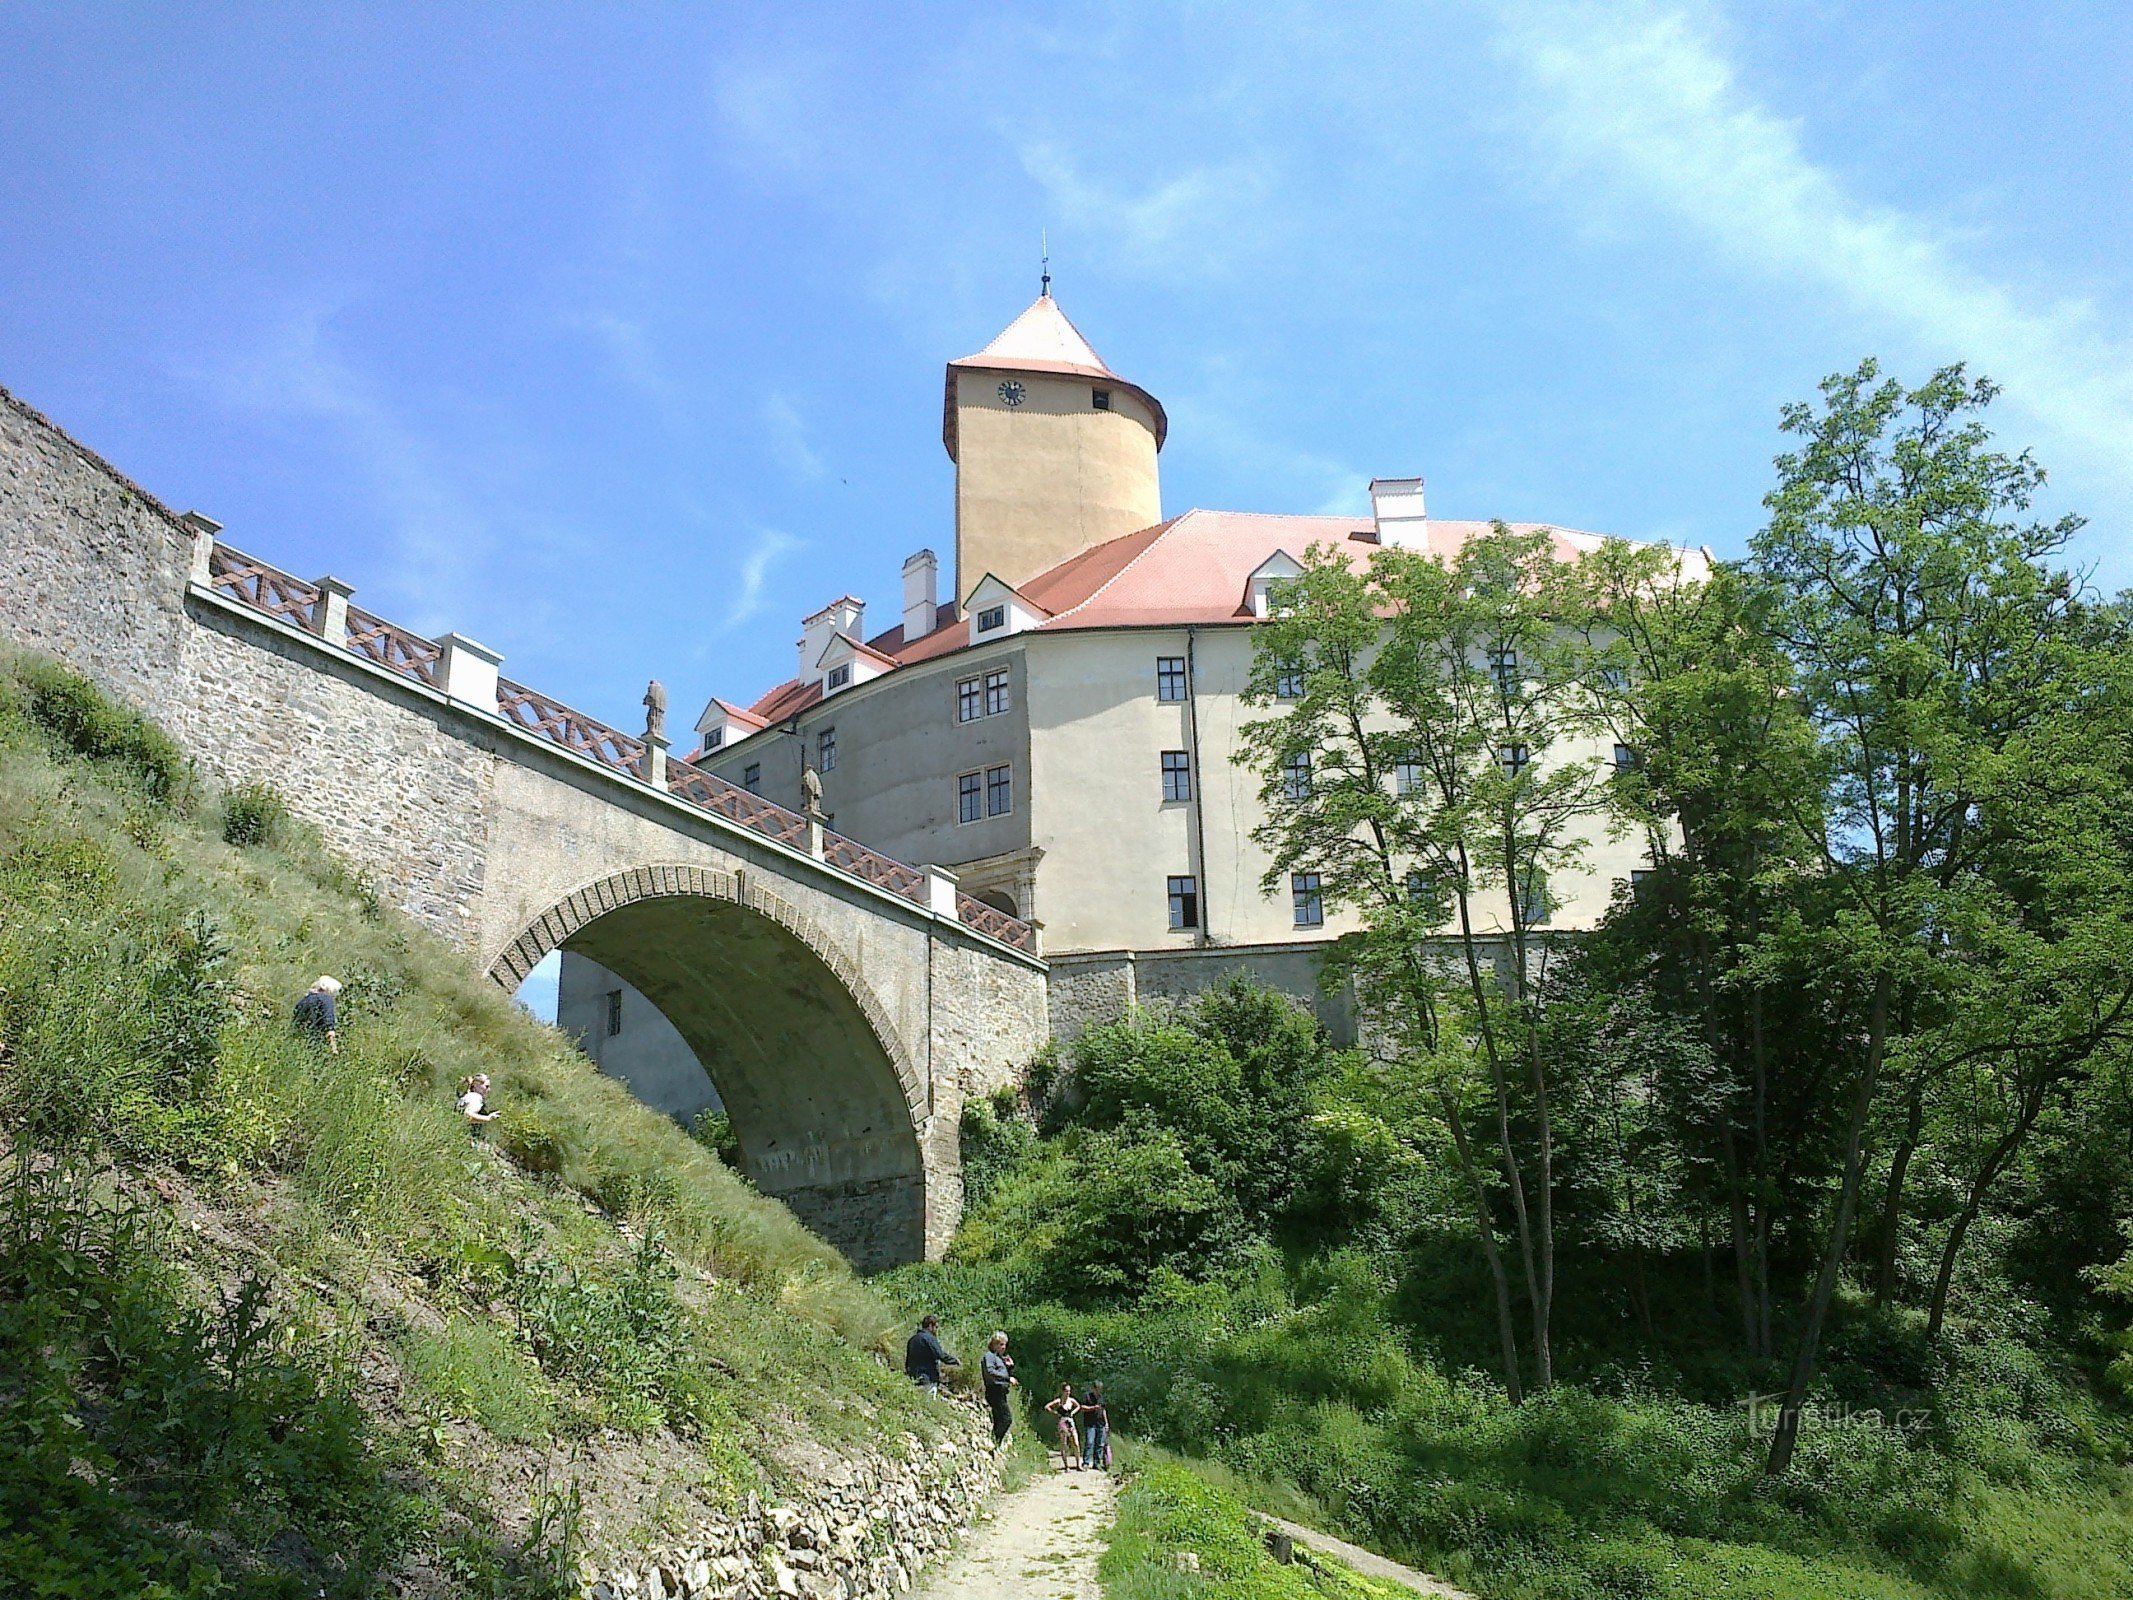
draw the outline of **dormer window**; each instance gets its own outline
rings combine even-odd
[[[1304,568],[1284,551],[1278,550],[1249,575],[1246,600],[1248,608],[1255,617],[1265,619],[1287,610],[1286,604],[1277,607],[1275,603],[1275,588],[1303,575]]]
[[[725,737],[725,731],[723,727],[715,727],[703,733],[702,746],[703,751],[707,753],[718,749],[723,745]]]
[[[826,686],[828,691],[833,692],[849,685],[852,680],[852,668],[849,662],[832,667],[828,672]]]
[[[977,626],[979,633],[996,631],[1004,627],[1006,622],[1006,606],[1002,604],[984,608],[978,613]]]
[[[1111,392],[1107,389],[1097,388],[1092,391],[1092,409],[1099,411],[1109,411],[1111,407]]]

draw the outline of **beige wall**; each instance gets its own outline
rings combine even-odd
[[[1092,380],[1030,373],[959,369],[956,375],[957,538],[956,595],[962,600],[988,572],[1015,586],[1092,546],[1161,521],[1154,415],[1124,386],[1112,387],[1109,412],[1092,408]],[[1023,385],[1027,397],[1012,409],[999,397],[998,386],[1009,378]]]

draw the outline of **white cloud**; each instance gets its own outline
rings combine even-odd
[[[1961,359],[2004,384],[2007,396],[2092,466],[2122,476],[2133,459],[2133,343],[2087,303],[1988,275],[1963,259],[1954,231],[1920,215],[1868,199],[1804,148],[1799,125],[1758,102],[1716,40],[1715,19],[1706,11],[1654,4],[1513,5],[1503,16],[1497,49],[1525,81],[1511,121],[1552,164],[1552,176],[1581,203],[1669,216],[1738,268],[1840,301],[1875,328],[1915,340],[1928,361]]]
[[[740,564],[738,584],[733,601],[724,620],[724,627],[730,631],[762,612],[766,583],[772,566],[783,557],[800,548],[803,542],[776,529],[760,529],[751,548]]]
[[[466,625],[494,539],[492,523],[427,434],[408,424],[376,384],[333,347],[331,325],[346,299],[320,294],[293,306],[249,348],[237,350],[192,376],[202,380],[229,403],[258,413],[308,418],[325,424],[370,485],[377,511],[396,545],[390,569],[412,575],[406,591],[420,597],[421,610],[393,619],[429,635]]]
[[[1098,242],[1124,267],[1158,279],[1175,280],[1204,277],[1211,265],[1227,265],[1219,253],[1222,241],[1233,236],[1228,219],[1253,210],[1268,188],[1267,174],[1258,166],[1244,161],[1193,167],[1138,190],[1087,173],[1070,152],[1049,141],[1023,144],[1018,152],[1024,172],[1042,189],[1054,227],[1064,242],[1077,236]]]
[[[824,474],[824,463],[808,440],[805,423],[795,402],[784,393],[774,391],[765,398],[761,408],[761,417],[773,454],[793,478],[803,481],[819,479]]]

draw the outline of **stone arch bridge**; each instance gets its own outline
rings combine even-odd
[[[59,657],[156,718],[224,783],[267,782],[380,886],[381,896],[457,944],[507,989],[556,948],[581,951],[646,993],[698,1053],[727,1104],[750,1176],[865,1268],[940,1253],[961,1212],[958,1122],[963,1098],[1009,1084],[1047,1034],[1045,975],[1029,926],[959,892],[949,874],[891,861],[802,817],[672,760],[662,743],[617,731],[501,674],[498,655],[459,635],[427,640],[356,606],[342,581],[298,579],[223,544],[210,520],[174,513],[0,389],[0,639]]]

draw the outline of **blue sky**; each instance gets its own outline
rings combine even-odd
[[[979,347],[1035,293],[1038,231],[1049,228],[1059,300],[1113,366],[1166,401],[1165,509],[1361,510],[1369,477],[1423,472],[1442,515],[1520,518],[1738,550],[1758,523],[1780,404],[1870,352],[1910,377],[1960,357],[2005,383],[1999,425],[2052,468],[2051,504],[2095,519],[2078,552],[2109,588],[2133,582],[2122,533],[2133,498],[2133,156],[2127,100],[2133,8],[2083,4],[1456,5],[608,6],[127,7],[15,1],[0,19],[0,380],[170,502],[221,518],[233,543],[304,575],[340,574],[369,607],[429,632],[458,628],[505,651],[508,673],[629,728],[655,674],[686,724],[710,692],[749,697],[788,673],[798,617],[849,588],[894,622],[900,559],[921,545],[952,551],[951,469],[939,442],[941,362]]]

